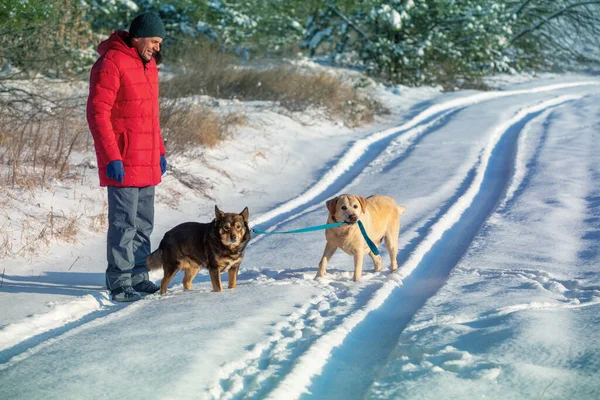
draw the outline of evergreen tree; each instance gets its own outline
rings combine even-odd
[[[89,41],[90,31],[88,26],[83,19],[84,12],[78,0],[30,0],[24,1],[0,0],[0,39],[2,43],[0,50],[0,65],[5,68],[12,66],[11,75],[19,72],[28,73],[44,72],[56,76],[63,76],[70,73],[77,72],[90,60]]]
[[[314,19],[313,26],[307,30],[306,45],[314,54],[318,47],[329,41],[336,42],[334,59],[347,61],[364,67],[369,71],[393,80],[411,84],[434,81],[451,75],[455,76],[481,74],[494,70],[507,70],[511,68],[509,59],[502,54],[509,42],[511,19],[504,6],[493,0],[458,1],[452,0],[394,0],[386,2],[372,1],[351,7],[345,12],[332,3]]]

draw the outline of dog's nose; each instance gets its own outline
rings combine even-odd
[[[234,241],[236,241],[237,240],[237,236],[234,234],[231,235],[231,240]]]
[[[350,215],[349,218],[351,221],[356,221],[358,219],[356,215]]]

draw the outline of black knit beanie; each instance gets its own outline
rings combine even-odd
[[[129,33],[131,38],[137,38],[156,37],[165,38],[166,32],[164,25],[159,16],[153,12],[145,12],[135,17],[131,23]]]

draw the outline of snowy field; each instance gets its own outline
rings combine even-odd
[[[250,124],[234,139],[196,159],[170,159],[176,167],[209,179],[211,200],[187,189],[169,175],[159,187],[154,244],[169,229],[182,221],[211,219],[215,202],[225,211],[239,211],[249,206],[251,225],[262,229],[287,230],[326,223],[325,200],[341,193],[389,195],[406,207],[400,235],[399,269],[391,275],[383,248],[384,270],[375,274],[367,256],[361,282],[352,282],[353,259],[339,250],[330,261],[326,278],[313,280],[325,244],[323,232],[254,237],[247,250],[236,289],[213,294],[207,273],[198,274],[191,292],[183,292],[179,274],[166,296],[153,295],[131,305],[113,304],[102,287],[105,264],[104,233],[88,230],[76,244],[58,244],[34,254],[2,261],[4,277],[0,295],[0,386],[2,399],[87,399],[125,397],[165,399],[600,399],[600,79],[570,75],[504,83],[497,91],[441,93],[435,89],[380,88],[378,95],[391,112],[368,127],[352,131],[324,120],[281,115],[256,103],[246,103]],[[81,204],[82,192],[88,208],[100,212],[105,192],[97,188],[95,171],[89,169],[82,182],[58,185],[54,191],[31,194],[11,204],[15,212],[34,213],[51,207],[68,210]],[[159,282],[161,271],[151,277]]]

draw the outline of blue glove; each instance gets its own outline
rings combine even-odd
[[[125,174],[122,160],[114,160],[109,162],[106,168],[106,176],[111,179],[115,180],[122,184]]]
[[[167,161],[164,155],[161,155],[160,158],[160,166],[162,175],[164,175],[167,169]]]

